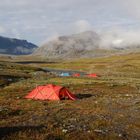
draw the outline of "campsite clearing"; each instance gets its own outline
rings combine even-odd
[[[22,61],[27,62],[25,57],[24,58],[17,57],[11,60],[7,58],[0,62],[0,75],[1,77],[0,82],[0,138],[4,140],[11,139],[36,139],[41,140],[48,139],[53,140],[58,139],[62,140],[67,139],[75,140],[80,139],[86,140],[87,139],[119,140],[124,139],[131,140],[140,138],[140,53],[135,54],[131,54],[119,56],[114,56],[106,58],[102,58],[78,60],[61,61],[51,62],[47,60],[39,61],[32,60],[27,64],[18,64]],[[68,100],[56,101],[38,101],[23,99],[31,90],[40,85],[51,84],[64,86],[77,96],[80,100],[72,101]],[[56,69],[75,70],[88,73],[96,73],[102,76],[96,78],[80,77],[60,77],[43,71],[41,70],[46,67]]]

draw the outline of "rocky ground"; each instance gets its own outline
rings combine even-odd
[[[1,87],[0,88],[0,139],[34,139],[43,140],[47,139],[51,140],[60,139],[73,139],[71,140],[80,139],[97,139],[106,140],[110,139],[125,140],[140,140],[140,72],[139,74],[140,67],[140,54],[132,54],[124,56],[117,56],[108,58],[92,60],[80,60],[67,62],[47,63],[47,61],[43,63],[22,64],[10,62],[0,62],[1,68],[1,76],[3,80],[0,80]],[[51,83],[64,86],[66,87],[77,96],[78,100],[74,101],[67,100],[50,102],[52,101],[37,101],[24,99],[24,96],[30,91],[38,85],[48,84]],[[46,67],[57,69],[67,69],[78,70],[86,72],[97,72],[101,76],[97,78],[78,77],[80,78],[72,77],[59,77],[50,73],[44,72],[39,68]],[[8,79],[12,79],[8,83],[7,82]]]

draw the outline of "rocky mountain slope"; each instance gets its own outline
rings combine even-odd
[[[67,36],[61,36],[54,40],[50,41],[46,44],[38,48],[34,53],[36,55],[40,55],[45,56],[51,58],[65,58],[82,57],[86,57],[87,55],[91,55],[91,52],[99,48],[100,37],[95,32],[89,31],[87,31],[82,33],[76,34],[75,34]],[[93,53],[92,54],[93,56]]]
[[[26,41],[27,40],[22,40],[11,38],[4,37],[0,36],[0,54],[5,54],[16,55],[20,55],[31,54],[37,47],[37,46],[31,43]]]
[[[132,43],[134,42],[130,43],[125,42],[125,40],[120,42],[121,41],[116,38],[118,37],[109,40],[104,40],[107,38],[104,38],[96,33],[92,31],[88,31],[77,34],[75,34],[67,36],[61,36],[51,41],[36,49],[33,54],[49,58],[60,58],[64,59],[69,58],[82,58],[101,57],[106,56],[123,53],[137,52],[140,51],[140,45],[138,44]],[[105,41],[109,41],[110,43],[106,44],[108,43]]]

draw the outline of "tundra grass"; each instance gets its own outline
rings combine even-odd
[[[2,140],[13,139],[32,139],[43,140],[47,139],[49,140],[62,139],[78,140],[76,139],[91,140],[95,139],[98,140],[119,140],[126,139],[131,140],[140,138],[140,72],[140,53],[135,54],[131,54],[123,56],[114,56],[107,58],[85,59],[63,62],[51,63],[51,64],[46,61],[43,63],[23,65],[9,62],[5,62],[2,67],[1,76],[7,75],[12,77],[16,75],[19,79],[15,81],[11,81],[9,84],[3,83],[4,85],[0,89],[0,136]],[[77,96],[78,100],[74,101],[67,100],[59,101],[40,101],[28,100],[24,98],[27,93],[37,86],[40,85],[50,84],[51,83],[64,86],[67,88]],[[40,67],[47,67],[59,69],[68,69],[85,71],[86,73],[95,72],[101,77],[93,78],[82,77],[78,78],[74,77],[58,77],[58,76],[40,71]],[[22,75],[26,74],[26,78]],[[4,74],[5,71],[8,74]]]

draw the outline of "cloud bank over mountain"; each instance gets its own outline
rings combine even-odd
[[[25,38],[35,43],[40,44],[52,36],[57,34],[62,35],[70,34],[87,30],[92,29],[96,31],[107,29],[112,29],[112,27],[121,27],[126,28],[131,30],[135,28],[140,28],[140,19],[139,0],[116,0],[75,0],[68,1],[66,0],[23,0],[0,0],[0,34],[6,36],[14,37],[19,38]]]
[[[140,46],[140,37],[139,39],[140,34],[140,30],[126,30],[122,28],[114,28],[111,30],[105,31],[100,34],[101,38],[100,47],[102,48],[109,49],[114,47],[117,48],[123,48],[136,46]]]

